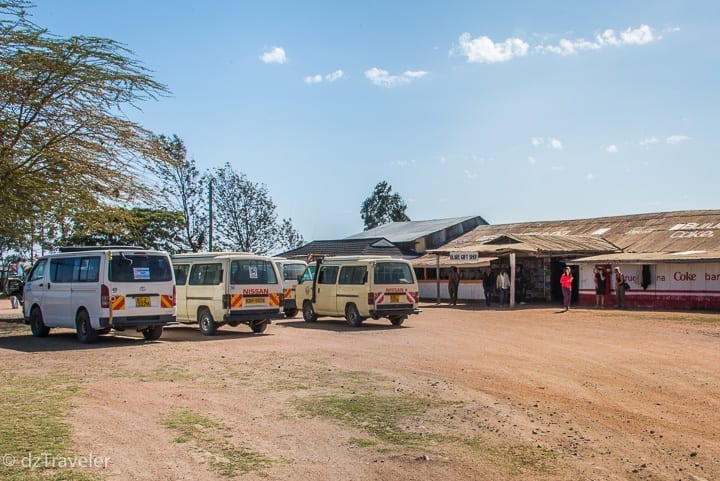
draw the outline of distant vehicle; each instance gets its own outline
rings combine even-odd
[[[84,343],[94,342],[100,334],[108,334],[112,328],[118,331],[132,329],[141,332],[146,340],[156,340],[160,338],[165,324],[175,321],[175,292],[173,272],[169,255],[164,252],[132,247],[113,246],[109,247],[86,247],[64,248],[65,252],[44,256],[37,260],[27,277],[24,289],[24,317],[30,324],[33,335],[37,337],[47,336],[51,328],[63,327],[76,329],[78,339]]]
[[[338,256],[321,259],[315,264],[308,266],[296,288],[296,296],[298,305],[302,306],[304,321],[315,322],[319,316],[344,317],[350,326],[359,327],[368,317],[376,320],[383,317],[388,318],[393,325],[400,326],[412,314],[420,314],[418,285],[411,264],[406,260],[383,256]]]
[[[197,323],[202,334],[213,335],[218,328],[226,324],[234,327],[240,324],[246,324],[256,333],[263,333],[272,319],[283,319],[283,287],[280,274],[272,258],[240,252],[192,253],[174,255],[172,259],[177,285],[177,321],[183,323]]]
[[[292,260],[284,258],[279,258],[275,257],[275,263],[279,271],[283,287],[283,309],[286,317],[291,318],[295,317],[299,311],[299,307],[296,302],[296,298],[295,289],[299,279],[307,267],[307,263],[301,260]]]

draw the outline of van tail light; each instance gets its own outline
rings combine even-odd
[[[368,300],[368,305],[373,305],[374,303],[375,295],[373,292],[369,292],[367,302]]]
[[[409,293],[412,298],[414,299],[413,303],[418,303],[419,301],[419,293],[418,291],[414,291]]]
[[[109,308],[110,306],[110,297],[109,290],[108,286],[107,286],[103,284],[101,286],[101,308]]]
[[[222,299],[222,308],[225,309],[229,309],[230,307],[230,300],[231,298],[230,294],[223,294]]]
[[[175,307],[176,307],[177,303],[176,302],[176,287],[177,286],[173,285],[172,306]]]

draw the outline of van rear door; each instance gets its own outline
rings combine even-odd
[[[171,314],[175,312],[173,293],[174,284],[172,267],[168,256],[160,253],[148,253],[140,251],[114,252],[111,259],[108,278],[110,282],[110,303],[114,315],[125,317],[144,316],[157,316]]]

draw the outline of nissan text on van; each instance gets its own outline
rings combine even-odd
[[[193,253],[173,255],[172,259],[177,285],[177,322],[192,324],[197,323],[202,334],[211,336],[220,327],[226,324],[233,327],[246,323],[254,333],[263,333],[272,319],[283,319],[283,288],[277,268],[272,258],[240,252],[215,253]]]
[[[378,319],[387,317],[393,325],[400,326],[412,314],[418,314],[419,290],[412,266],[407,260],[383,256],[340,256],[327,257],[308,267],[296,288],[296,298],[298,305],[302,306],[303,317],[306,322],[315,322],[319,316],[344,317],[350,326],[359,327],[366,318]]]
[[[141,332],[146,340],[159,340],[165,324],[175,321],[175,290],[173,272],[169,255],[164,252],[131,247],[114,247],[78,247],[62,248],[61,253],[44,256],[37,260],[27,278],[24,289],[24,316],[31,326],[32,334],[37,337],[47,336],[51,328],[72,328],[76,330],[78,339],[84,343],[94,342],[100,334],[108,334],[112,328],[118,331],[132,329]]]

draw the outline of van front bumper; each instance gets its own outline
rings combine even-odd
[[[176,321],[176,316],[172,315],[160,315],[156,316],[136,316],[130,317],[112,316],[112,324],[109,317],[99,317],[100,328],[104,328],[110,327],[123,329],[126,328],[144,327],[157,326],[162,326]]]
[[[269,319],[272,320],[285,319],[285,314],[275,309],[257,309],[259,310],[247,311],[231,311],[223,316],[223,321],[227,323],[244,323],[253,321]]]

